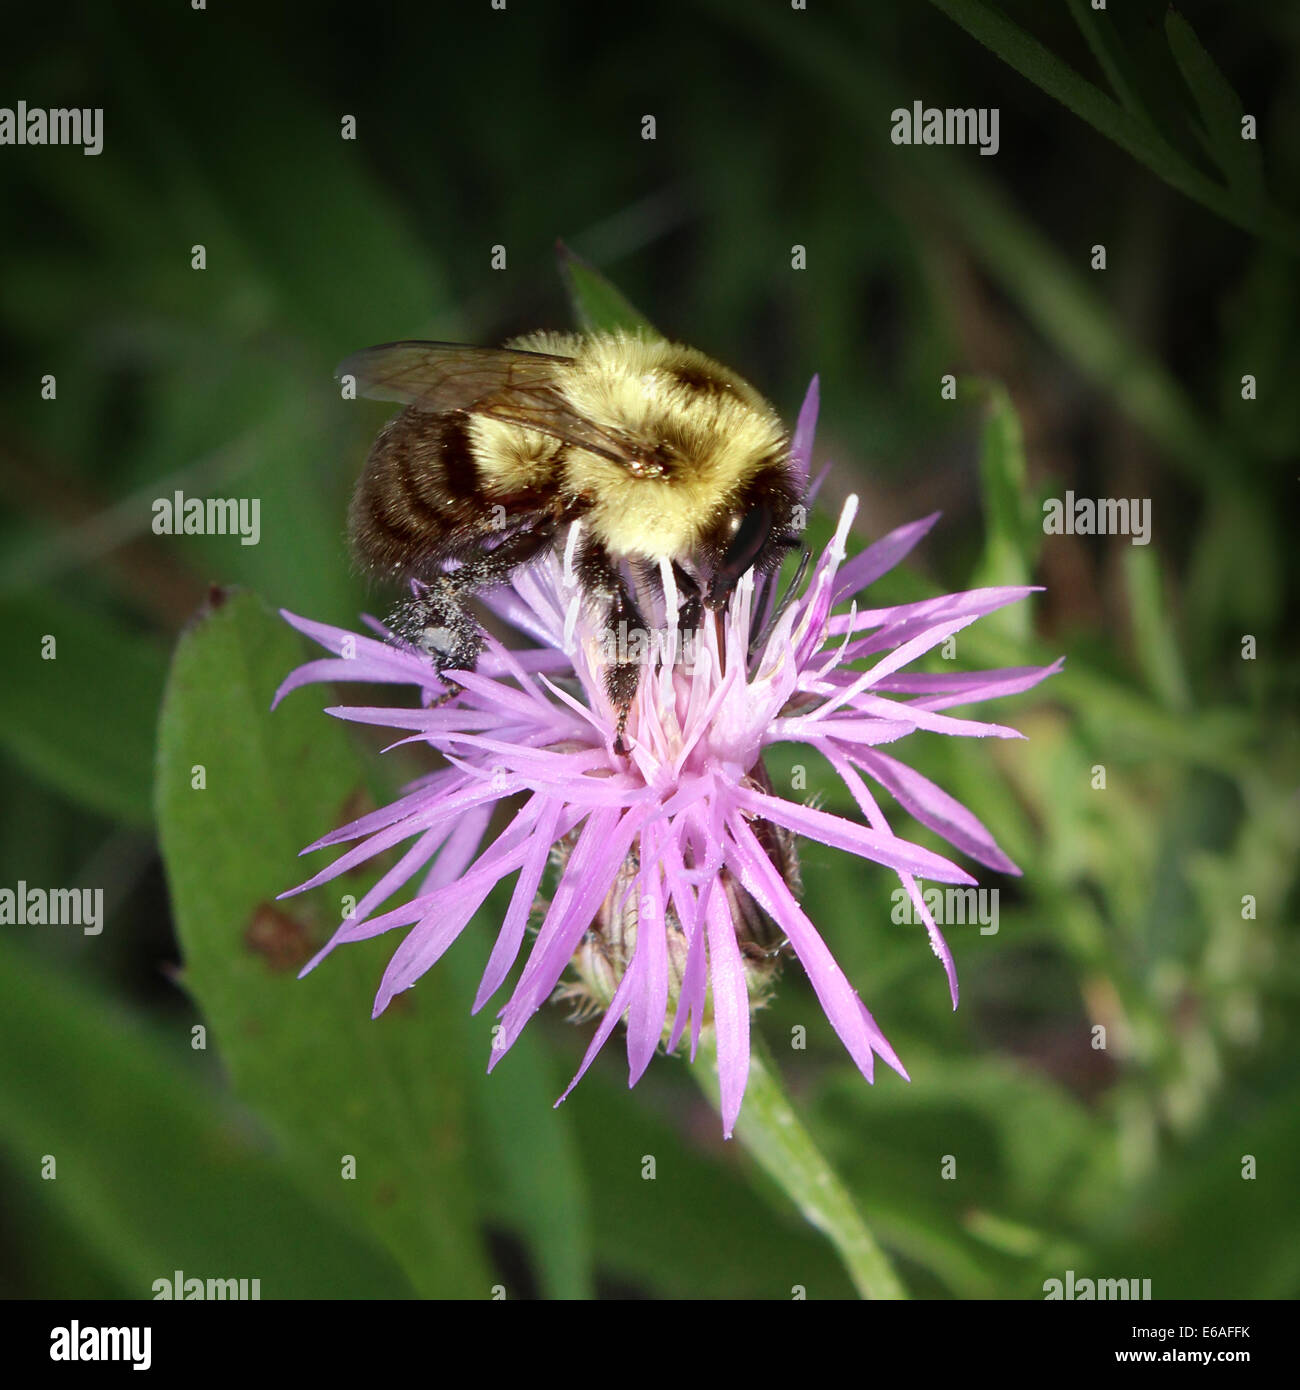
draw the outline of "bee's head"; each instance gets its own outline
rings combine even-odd
[[[796,518],[797,504],[786,468],[772,468],[759,473],[745,490],[737,506],[727,513],[715,538],[713,563],[706,599],[708,607],[716,610],[725,606],[741,577],[752,568],[765,575],[778,568],[786,551],[798,545]]]

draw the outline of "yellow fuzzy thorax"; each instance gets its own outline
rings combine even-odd
[[[740,377],[693,348],[627,334],[581,335],[539,332],[512,341],[510,347],[571,357],[573,366],[557,374],[556,386],[575,413],[605,431],[661,452],[666,462],[661,476],[639,476],[613,460],[498,421],[476,416],[470,424],[488,489],[502,493],[557,481],[565,494],[591,500],[583,524],[616,558],[671,559],[689,553],[721,515],[735,507],[746,484],[787,450],[787,434],[772,407]]]

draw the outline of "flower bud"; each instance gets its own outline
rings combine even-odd
[[[607,1010],[633,958],[640,930],[659,930],[665,934],[669,989],[664,1039],[671,1034],[688,959],[689,943],[669,894],[662,899],[663,922],[656,921],[661,900],[638,895],[637,886],[642,871],[639,839],[619,870],[612,886],[571,961],[573,977],[561,983],[553,998],[573,1004],[572,1021],[583,1021]],[[751,1013],[763,1007],[772,997],[788,945],[783,933],[725,866],[717,872],[716,885],[724,894],[742,958]],[[801,888],[798,862],[792,835],[767,821],[755,820],[752,829],[766,852],[796,896]],[[771,787],[761,762],[750,775],[756,787]],[[712,992],[706,998],[702,1027],[712,1025]],[[569,850],[560,845],[561,868]]]

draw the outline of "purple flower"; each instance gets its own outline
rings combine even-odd
[[[362,636],[284,613],[289,623],[334,654],[294,670],[275,697],[317,680],[415,685],[423,707],[335,707],[328,712],[350,721],[393,728],[441,753],[447,766],[415,782],[398,801],[325,836],[308,849],[356,843],[294,892],[317,886],[399,844],[410,842],[306,970],[340,944],[408,927],[381,980],[374,1013],[411,986],[452,945],[498,882],[518,875],[473,1007],[476,1012],[502,987],[527,944],[525,963],[503,1008],[489,1070],[556,990],[603,1014],[571,1089],[624,1016],[632,1085],[661,1044],[673,1052],[689,1027],[693,1059],[702,1025],[715,1028],[724,1132],[731,1136],[748,1075],[750,1014],[765,998],[780,954],[798,957],[833,1028],[868,1081],[876,1054],[906,1078],[901,1063],[799,903],[794,837],[806,836],[883,865],[899,876],[946,971],[955,1008],[958,988],[952,955],[918,888],[917,877],[963,885],[976,881],[956,863],[892,834],[870,785],[882,787],[918,820],[977,862],[1006,873],[1019,873],[979,820],[938,786],[882,750],[917,729],[965,737],[1020,737],[1013,729],[945,714],[953,706],[1027,690],[1061,665],[927,675],[907,668],[977,618],[1033,592],[1025,587],[985,588],[887,608],[859,608],[854,596],[899,562],[929,530],[936,516],[900,527],[848,561],[844,547],[858,502],[849,498],[831,543],[798,592],[778,606],[771,587],[744,576],[727,607],[694,633],[678,632],[672,570],[662,567],[662,594],[647,586],[639,598],[648,620],[641,687],[627,726],[628,755],[614,754],[614,717],[600,677],[607,635],[583,603],[571,569],[576,538],[483,599],[531,643],[508,649],[490,636],[476,671],[454,676],[462,689],[451,699],[426,656],[378,637]],[[780,741],[803,743],[825,756],[860,806],[865,824],[775,795],[761,762],[765,748]],[[805,479],[817,406],[815,379],[793,438],[795,464]],[[487,837],[493,811],[506,800],[515,806],[504,828]],[[418,875],[416,896],[384,912],[380,906]],[[549,868],[549,901],[534,913]]]

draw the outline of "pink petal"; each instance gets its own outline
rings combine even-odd
[[[748,1075],[750,1059],[750,1006],[746,975],[726,894],[716,879],[707,897],[705,913],[709,951],[709,970],[712,992],[721,1107],[724,1137],[731,1138],[740,1111]]]
[[[728,821],[729,843],[727,861],[740,881],[764,910],[781,926],[802,963],[825,1014],[868,1082],[873,1079],[874,1036],[866,1021],[860,1001],[817,932],[794,899],[789,889],[743,818],[735,816]]]
[[[502,1026],[489,1070],[496,1065],[555,986],[614,881],[646,814],[641,807],[622,812],[602,808],[591,812],[564,871],[523,972],[510,1000],[501,1012]]]
[[[809,474],[812,448],[819,409],[819,378],[814,374],[799,413],[790,449],[791,478],[801,496],[805,490]]]
[[[1028,668],[1025,675],[1001,674],[1002,678],[977,685],[960,695],[933,695],[910,702],[912,706],[933,710],[939,710],[962,704],[1019,693],[1036,685],[1044,679],[1060,671],[1064,663],[1064,658],[1060,658],[1048,666],[1039,668]],[[999,673],[976,673],[991,675]]]
[[[1020,874],[1020,870],[998,846],[991,833],[973,813],[935,783],[900,761],[874,750],[861,749],[849,754],[850,759],[881,783],[915,819],[941,835],[956,847],[990,868],[1009,874]]]
[[[479,986],[471,1012],[476,1014],[500,986],[516,959],[553,845],[579,821],[577,813],[570,816],[571,823],[561,828],[562,803],[557,800],[542,800],[539,795],[540,808],[536,829],[531,836],[508,911],[499,931]]]
[[[635,1085],[649,1064],[662,1038],[668,1001],[668,968],[666,930],[666,902],[661,885],[655,834],[645,827],[642,832],[642,869],[640,874],[637,935],[634,962],[637,966],[638,986],[631,998],[628,1021],[629,1086]]]
[[[924,518],[898,527],[843,564],[837,574],[833,602],[839,602],[859,592],[898,564],[931,529],[942,513],[935,512]]]
[[[975,884],[976,880],[948,860],[892,835],[874,832],[841,817],[738,786],[733,792],[734,803],[767,820],[836,848],[844,849],[899,871],[945,882]]]
[[[922,898],[915,877],[906,873],[899,873],[899,878],[926,926],[932,950],[944,967],[949,985],[953,1008],[957,1007],[959,991],[955,962],[947,943]],[[890,833],[887,821],[870,791],[842,754],[827,741],[817,745],[842,778],[873,828],[883,833]]]

